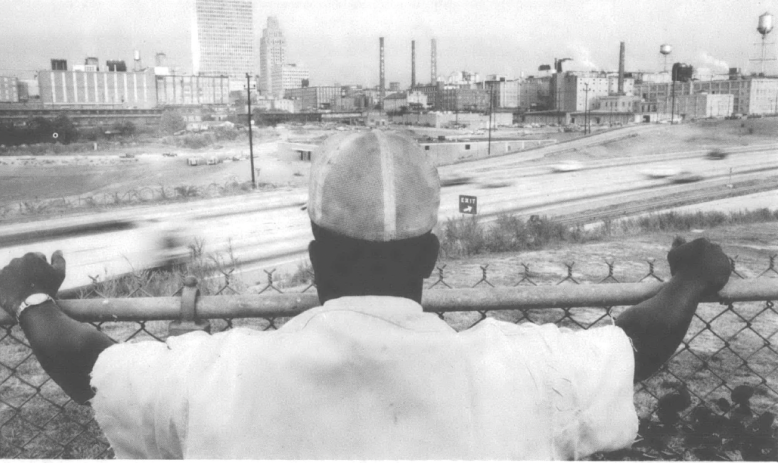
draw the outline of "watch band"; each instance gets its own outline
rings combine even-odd
[[[19,306],[15,313],[17,324],[23,311],[30,307],[36,306],[44,303],[50,301],[55,301],[52,297],[47,294],[43,293],[36,293],[27,297]]]

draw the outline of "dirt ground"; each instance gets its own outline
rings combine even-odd
[[[227,141],[202,149],[187,149],[156,142],[104,147],[89,153],[33,156],[29,155],[12,155],[0,156],[0,204],[44,199],[129,191],[146,187],[206,186],[212,183],[222,184],[233,181],[243,182],[251,179],[248,138],[244,136],[234,141]],[[329,132],[316,127],[306,128],[288,128],[281,126],[275,129],[264,129],[254,136],[255,169],[260,169],[258,182],[282,186],[306,186],[309,163],[293,159],[281,158],[276,152],[276,142],[291,139],[300,141],[319,138]],[[194,157],[204,161],[213,155],[224,162],[214,165],[187,166],[187,159]],[[165,157],[162,153],[175,153],[177,157]],[[243,160],[232,161],[237,156]]]

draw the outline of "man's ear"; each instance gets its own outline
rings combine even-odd
[[[437,262],[439,250],[440,250],[440,243],[438,237],[433,233],[429,233],[427,242],[423,247],[419,255],[418,262],[420,273],[419,277],[428,278],[434,269]]]

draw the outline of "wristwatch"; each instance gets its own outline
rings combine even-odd
[[[43,293],[36,293],[27,297],[20,305],[16,312],[17,323],[23,311],[30,307],[42,304],[48,301],[53,301],[53,298],[47,294]]]

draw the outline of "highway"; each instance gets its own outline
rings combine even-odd
[[[504,212],[527,217],[534,214],[559,217],[569,223],[588,222],[651,210],[658,204],[702,202],[722,196],[769,190],[778,191],[778,145],[740,147],[727,150],[730,156],[722,160],[706,160],[704,151],[692,151],[635,157],[627,155],[585,162],[579,171],[555,172],[552,167],[560,161],[545,155],[591,144],[615,137],[612,133],[596,135],[573,142],[521,153],[438,168],[442,183],[439,222],[462,215],[458,212],[458,195],[477,196],[479,218],[491,221]],[[0,226],[0,264],[31,250],[49,253],[61,248],[68,260],[68,274],[62,289],[78,287],[90,283],[90,276],[104,278],[155,265],[163,235],[172,233],[187,241],[198,239],[204,243],[205,251],[226,257],[229,250],[240,262],[242,271],[256,281],[260,269],[294,265],[304,259],[311,236],[306,207],[307,189],[297,188],[182,203],[124,209],[97,214],[21,224]],[[704,177],[696,182],[675,184],[663,178],[652,178],[646,174],[670,168],[694,172]],[[84,232],[84,224],[101,224]]]

